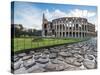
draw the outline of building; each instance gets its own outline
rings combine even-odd
[[[51,22],[46,19],[44,14],[43,13],[43,17],[42,30],[42,36],[45,37],[59,37],[57,38],[62,37],[66,37],[70,38],[68,37],[77,38],[91,37],[95,36],[95,25],[91,23],[90,24],[86,18],[76,17],[63,17],[55,19],[54,18]]]

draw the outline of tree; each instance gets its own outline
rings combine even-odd
[[[14,33],[15,37],[21,37],[19,36],[23,35],[23,26],[20,24],[14,24]]]

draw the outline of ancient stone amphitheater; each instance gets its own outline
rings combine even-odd
[[[51,20],[53,21],[51,22],[46,19],[44,14],[43,13],[43,17],[42,32],[42,36],[44,37],[48,37],[46,36],[51,37],[69,37],[78,38],[91,37],[95,36],[95,25],[91,23],[90,24],[86,18],[76,17],[64,17]]]

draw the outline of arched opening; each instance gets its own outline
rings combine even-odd
[[[70,29],[71,31],[72,27],[70,27]]]
[[[69,36],[70,37],[72,37],[72,33],[70,31]]]
[[[63,23],[63,31],[65,31],[65,27]]]
[[[76,24],[76,30],[78,30],[78,26],[80,25]]]
[[[61,36],[61,31],[60,33],[60,38]]]
[[[46,29],[47,28],[47,24],[44,24],[44,29]]]
[[[60,32],[62,29],[62,25],[60,23]]]
[[[45,34],[46,37],[47,35],[47,31],[46,29],[44,34]]]
[[[78,37],[78,32],[76,32],[76,37]]]
[[[59,25],[57,25],[57,30],[59,30]]]
[[[75,37],[75,32],[73,32],[73,37]]]
[[[54,28],[52,31],[53,36],[55,33]]]
[[[85,26],[85,31],[86,29],[86,24]]]
[[[81,36],[81,31],[79,34],[80,38]]]
[[[65,37],[65,32],[63,32],[63,37]]]
[[[82,29],[84,32],[84,25],[82,25]]]
[[[66,37],[68,37],[68,32],[66,32]]]
[[[84,37],[86,37],[86,33],[84,33]]]
[[[82,34],[83,38],[84,36],[84,31]]]

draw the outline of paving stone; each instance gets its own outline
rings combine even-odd
[[[58,56],[57,59],[61,61],[62,61],[66,60],[61,56]]]
[[[40,57],[43,59],[46,59],[48,56],[44,54]]]
[[[55,64],[47,64],[45,67],[46,71],[56,71],[56,69],[57,65]]]
[[[51,53],[47,50],[46,50],[42,53],[47,54]]]
[[[57,59],[53,59],[50,61],[54,64],[58,64],[63,62]]]
[[[74,46],[74,50],[80,50],[82,48],[77,47],[75,48]]]
[[[89,46],[88,46],[81,47],[85,50],[88,50],[89,48]]]
[[[83,56],[79,55],[81,54],[76,53],[73,55],[76,59],[77,58],[78,63],[79,62],[82,62],[84,60]]]
[[[32,58],[34,56],[30,55],[26,55],[28,56],[25,56],[21,59],[24,61]]]
[[[31,60],[24,61],[23,64],[26,68],[29,68],[35,65],[36,64],[35,60],[29,59]]]
[[[73,62],[77,59],[74,57],[67,57],[65,60],[65,62],[69,64],[73,64]]]
[[[66,47],[71,48],[73,47],[73,45],[69,45]]]
[[[92,56],[93,55],[96,59],[97,55],[97,52],[93,52]]]
[[[20,68],[21,64],[21,63],[22,62],[18,61],[16,62],[12,63],[14,62],[11,63],[13,71],[14,70],[16,70]]]
[[[11,57],[11,61],[14,62],[18,61],[20,58],[17,56],[15,55]]]
[[[40,67],[36,65],[34,66],[33,66],[28,69],[27,70],[28,73],[33,73],[37,71],[37,69],[38,71]]]
[[[45,72],[45,69],[41,68],[36,68],[31,72],[28,73],[36,73]]]
[[[68,52],[66,52],[66,56],[69,57],[73,56],[72,55],[72,53]]]
[[[85,59],[94,60],[96,58],[92,55],[87,55],[86,53],[85,58]]]
[[[78,53],[74,53],[73,56],[77,58],[83,57]]]
[[[57,54],[55,53],[50,53],[49,56],[50,59],[53,59],[57,57]]]
[[[81,63],[82,61],[83,63],[84,59],[83,57],[79,57],[78,59],[77,57],[77,62]]]
[[[67,52],[60,52],[59,55],[64,57],[68,57],[72,56],[72,54]]]
[[[82,64],[76,60],[73,60],[75,61],[71,64],[78,67],[80,67]]]
[[[79,46],[81,49],[84,45],[80,43]]]
[[[56,68],[56,71],[63,71],[65,69],[65,65],[63,64],[58,64]]]
[[[86,58],[83,62],[83,65],[88,69],[95,69],[97,64],[95,63],[97,62],[87,59]]]
[[[51,48],[50,51],[52,53],[58,53],[59,51],[59,49],[57,49]]]
[[[42,56],[39,55],[34,55],[34,59],[37,60]]]
[[[14,71],[15,74],[22,74],[25,73],[23,74],[27,73],[27,71],[25,67],[23,67]]]
[[[37,62],[36,65],[38,65],[40,68],[44,68],[46,65],[47,64],[50,62],[43,64]]]
[[[35,55],[41,55],[41,52],[35,52],[34,56]]]
[[[36,52],[34,51],[30,51],[30,54],[34,54]]]
[[[86,53],[86,51],[82,49],[78,52],[78,53],[82,55],[85,55]]]
[[[67,52],[68,51],[68,47],[67,49],[61,49],[62,52]]]
[[[40,63],[41,64],[45,64],[49,62],[49,59],[45,58],[47,59],[39,58],[36,62]]]
[[[69,51],[70,53],[75,54],[73,53],[78,53],[78,51],[76,51],[73,49]]]
[[[87,70],[87,69],[83,64],[82,62],[82,64],[79,68],[82,70]]]
[[[65,71],[72,71],[77,70],[81,70],[81,68],[77,67],[69,67],[64,70]]]
[[[26,53],[21,53],[17,55],[20,57],[26,56]]]

